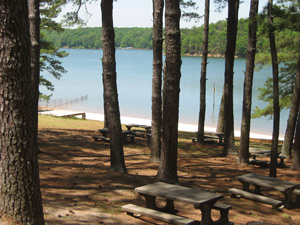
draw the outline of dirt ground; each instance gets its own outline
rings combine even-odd
[[[92,127],[79,125],[75,127],[61,128],[58,121],[58,125],[49,126],[42,123],[39,127],[39,145],[41,152],[39,156],[41,187],[46,224],[52,225],[107,224],[165,224],[146,217],[132,217],[121,211],[121,206],[130,203],[143,206],[145,200],[134,192],[135,187],[155,182],[155,177],[159,164],[149,162],[149,149],[146,145],[146,140],[142,138],[136,138],[134,144],[125,144],[124,149],[125,157],[128,174],[122,174],[109,171],[110,160],[109,155],[109,143],[95,142],[92,136],[98,133]],[[178,169],[179,185],[211,191],[224,195],[222,202],[232,205],[229,216],[230,220],[237,225],[246,224],[253,221],[260,221],[273,224],[300,224],[300,208],[275,210],[271,206],[242,198],[238,199],[231,198],[227,191],[231,187],[241,188],[241,184],[235,179],[236,176],[251,172],[268,175],[268,169],[255,166],[241,166],[236,163],[236,156],[220,157],[221,148],[213,145],[201,146],[191,142],[191,134],[181,134],[179,140]],[[278,178],[300,183],[300,173],[290,170],[291,160],[285,160],[286,168],[278,168]],[[201,220],[200,210],[194,209],[192,205],[175,202],[175,207],[179,210],[179,214],[194,219]],[[283,199],[282,193],[263,190],[265,194],[279,199]],[[218,219],[219,213],[213,210],[213,219]]]

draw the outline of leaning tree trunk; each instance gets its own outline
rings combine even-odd
[[[238,22],[238,18],[239,0],[228,0],[228,11],[227,34],[227,42],[225,58],[225,96],[224,100],[225,110],[225,118],[224,125],[225,129],[224,144],[223,155],[225,156],[229,153],[235,153],[234,132],[234,126],[233,103],[233,77],[234,73],[233,71],[234,65],[234,61],[236,45],[236,41]]]
[[[151,136],[151,142],[150,161],[155,162],[160,162],[161,142],[161,133],[162,111],[162,98],[161,94],[162,80],[162,72],[163,58],[162,54],[163,48],[163,16],[164,0],[153,0],[153,67],[152,90],[152,113]]]
[[[102,32],[103,54],[102,63],[103,73],[104,100],[106,117],[109,131],[110,143],[110,170],[124,173],[128,172],[126,170],[124,157],[122,133],[119,108],[117,88],[116,75],[115,47],[114,37],[115,38],[113,23],[113,0],[101,0],[102,22]]]
[[[32,79],[31,77],[32,84],[34,88],[32,89],[33,93],[33,105],[32,109],[35,116],[34,119],[34,124],[36,127],[35,131],[38,131],[38,109],[39,93],[40,71],[40,23],[39,0],[28,0],[29,18],[30,31],[31,47],[31,59]],[[35,141],[37,142],[37,135],[33,135],[36,139]],[[37,144],[37,152],[39,151],[38,146]]]
[[[0,128],[1,132],[0,145],[0,209],[1,215],[10,219],[12,224],[44,224],[38,165],[36,136],[37,134],[37,127],[35,123],[35,115],[33,112],[34,102],[33,95],[36,91],[31,81],[31,70],[30,61],[31,49],[28,16],[28,8],[27,1],[9,0],[2,0],[0,3],[0,102],[1,109],[0,114]]]
[[[295,170],[300,170],[300,117],[299,113],[300,111],[298,111],[298,116],[296,130],[295,141],[293,147],[293,154],[292,169]]]
[[[225,105],[224,101],[225,95],[224,97],[225,93],[225,87],[224,85],[223,89],[220,105],[218,117],[217,128],[216,127],[216,132],[220,132],[222,133],[224,132],[224,128],[225,112]]]
[[[296,79],[294,89],[293,91],[292,102],[289,115],[287,126],[286,130],[283,144],[281,150],[281,154],[286,157],[291,158],[292,153],[292,149],[295,131],[296,124],[299,107],[300,95],[300,48],[299,50],[297,68]]]
[[[165,0],[165,18],[166,50],[165,69],[163,91],[163,122],[162,145],[161,159],[157,176],[157,179],[163,181],[170,183],[174,183],[178,181],[177,170],[178,125],[179,105],[179,96],[180,88],[179,88],[181,72],[181,55],[180,32],[180,28],[179,24],[180,20],[180,13],[179,0]]]
[[[279,135],[280,113],[279,99],[278,80],[278,62],[276,45],[275,38],[273,21],[272,8],[273,2],[274,1],[270,0],[268,2],[268,23],[269,37],[271,53],[272,62],[273,84],[273,113],[274,111],[273,126],[272,142],[271,153],[271,158],[269,175],[272,177],[276,177],[277,159],[278,139]]]
[[[257,20],[258,8],[259,0],[251,0],[251,5],[249,17],[249,21],[248,42],[246,60],[246,68],[244,86],[244,93],[243,108],[241,128],[240,148],[239,155],[239,163],[245,164],[249,164],[249,139],[250,129],[251,113],[252,95],[253,77],[255,65],[256,44],[257,38],[256,39],[257,27]]]
[[[207,66],[208,46],[209,25],[209,19],[210,7],[209,9],[210,4],[210,0],[205,0],[205,11],[204,24],[203,49],[201,67],[200,91],[200,106],[199,117],[198,128],[197,141],[200,143],[204,143],[204,132],[205,122],[206,102],[206,76]]]

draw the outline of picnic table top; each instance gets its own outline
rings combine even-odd
[[[110,131],[109,130],[108,128],[101,128],[103,129],[98,129],[98,131],[104,134],[106,134]],[[126,130],[122,130],[123,135],[124,134],[128,134],[132,132],[127,130]]]
[[[149,129],[152,127],[148,125],[134,124],[125,124],[126,127],[131,129],[133,127],[137,127],[142,128]]]
[[[177,185],[169,184],[161,182],[151,184],[135,188],[135,190],[138,194],[142,194],[160,197],[166,198],[167,199],[179,201],[187,203],[193,204],[196,206],[200,206],[203,204],[211,202],[215,202],[219,199],[223,197],[222,195],[210,192],[198,190],[199,189],[194,189]]]
[[[277,190],[283,192],[288,191],[286,190],[297,188],[295,187],[300,186],[299,184],[287,181],[282,180],[275,178],[261,175],[253,173],[247,173],[249,174],[242,175],[237,177],[237,178],[239,181],[248,183],[268,188]]]

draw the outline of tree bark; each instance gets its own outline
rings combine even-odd
[[[277,170],[276,172],[277,164],[277,159],[278,139],[279,135],[280,113],[279,99],[278,80],[278,62],[276,45],[275,38],[273,22],[273,13],[272,15],[273,2],[272,0],[268,0],[268,28],[270,45],[272,62],[273,84],[273,113],[274,111],[273,126],[272,142],[271,153],[271,158],[269,175],[272,177],[276,177],[277,175]]]
[[[220,132],[222,133],[224,132],[224,128],[225,112],[225,107],[224,103],[225,93],[225,85],[223,88],[221,100],[220,105],[218,117],[218,121],[217,125],[216,132]]]
[[[157,179],[169,183],[175,183],[178,181],[177,170],[178,124],[179,104],[180,81],[181,71],[181,53],[180,32],[180,28],[179,24],[180,20],[180,13],[179,0],[165,0],[165,8],[166,50],[165,69],[163,91],[163,122],[162,145],[161,159],[157,176]]]
[[[163,47],[163,16],[164,0],[153,0],[153,67],[152,90],[152,113],[151,136],[151,142],[150,161],[155,162],[160,162],[161,142],[161,134],[162,112],[162,95],[161,97],[162,78],[163,56],[162,57]]]
[[[233,73],[236,44],[236,40],[238,23],[238,18],[239,0],[228,0],[228,12],[227,35],[227,44],[225,56],[225,96],[224,100],[225,106],[225,118],[224,125],[225,129],[224,144],[223,155],[225,156],[229,153],[235,153],[234,132],[234,126],[233,103],[233,79],[234,71]]]
[[[292,169],[295,170],[300,170],[300,119],[299,110],[298,112],[298,116],[296,130],[295,141],[293,147],[293,154]]]
[[[246,62],[246,68],[244,86],[243,110],[242,116],[241,131],[240,147],[239,156],[239,163],[245,164],[249,164],[249,136],[250,132],[251,114],[252,94],[253,78],[255,63],[256,45],[257,39],[256,35],[257,31],[257,20],[258,8],[259,0],[251,0],[251,5],[249,17],[248,45],[247,47]]]
[[[298,63],[297,67],[296,82],[294,90],[293,103],[291,110],[297,106],[298,106],[298,110],[297,113],[293,113],[297,119],[297,115],[298,115],[296,130],[295,139],[293,147],[293,156],[292,169],[296,170],[300,170],[300,112],[300,87],[300,48],[299,50]],[[296,98],[298,101],[298,103],[296,103]],[[293,139],[294,138],[292,138],[291,143]]]
[[[281,155],[282,155],[288,158],[291,158],[294,137],[296,124],[297,122],[297,117],[299,108],[300,94],[300,48],[299,50],[297,67],[296,80],[293,92],[291,108],[290,109],[288,121],[283,144],[281,150]]]
[[[206,102],[206,76],[207,66],[208,46],[209,25],[210,1],[211,0],[205,0],[205,8],[204,25],[203,30],[204,28],[203,45],[203,49],[201,67],[200,91],[200,108],[199,115],[198,128],[197,141],[200,143],[204,143],[204,132],[205,122]]]
[[[31,62],[32,76],[31,78],[32,84],[34,88],[32,89],[33,93],[33,105],[32,109],[35,116],[34,117],[34,124],[36,127],[35,131],[36,130],[38,133],[38,108],[39,94],[40,72],[40,17],[39,4],[39,0],[28,0],[29,20],[30,31],[31,47]],[[36,140],[35,141],[37,142],[37,134],[34,136]],[[38,143],[37,145],[37,152],[39,152]]]
[[[125,161],[124,158],[122,134],[118,98],[116,76],[115,43],[114,39],[115,37],[113,23],[113,0],[101,0],[102,22],[102,32],[103,54],[102,62],[103,72],[103,77],[104,99],[106,117],[109,130],[110,144],[110,170],[123,173],[126,173]]]
[[[31,61],[31,56],[28,9],[27,1],[8,0],[0,1],[0,107],[0,136],[0,213],[11,219],[14,224],[18,223],[23,224],[44,224],[38,165],[36,136],[37,132],[37,127],[35,123],[35,115],[33,109],[35,102],[33,102],[33,94],[37,91],[31,82],[32,76],[30,63]]]

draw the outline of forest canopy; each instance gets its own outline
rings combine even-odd
[[[59,48],[69,48],[92,49],[98,49],[102,48],[102,42],[101,38],[102,32],[102,27],[95,27],[89,28],[66,29],[62,32],[50,31],[43,31],[43,33],[45,40],[51,40]],[[115,44],[117,48],[151,49],[152,49],[152,28],[115,28]],[[201,55],[203,34],[203,26],[199,27],[195,27],[188,29],[181,29],[181,41],[182,47],[181,51],[183,55]],[[209,33],[209,54],[213,56],[222,56],[225,54],[226,44],[226,20],[210,24]],[[248,37],[248,19],[240,19],[239,21],[237,38],[236,53],[237,57],[246,57],[246,52]],[[258,53],[269,48],[268,38],[262,33],[258,35]],[[280,37],[280,40],[288,39],[291,37],[291,31],[284,30],[277,33],[277,37]],[[294,34],[292,36],[296,36],[299,34]],[[262,26],[260,29],[264,29]]]

